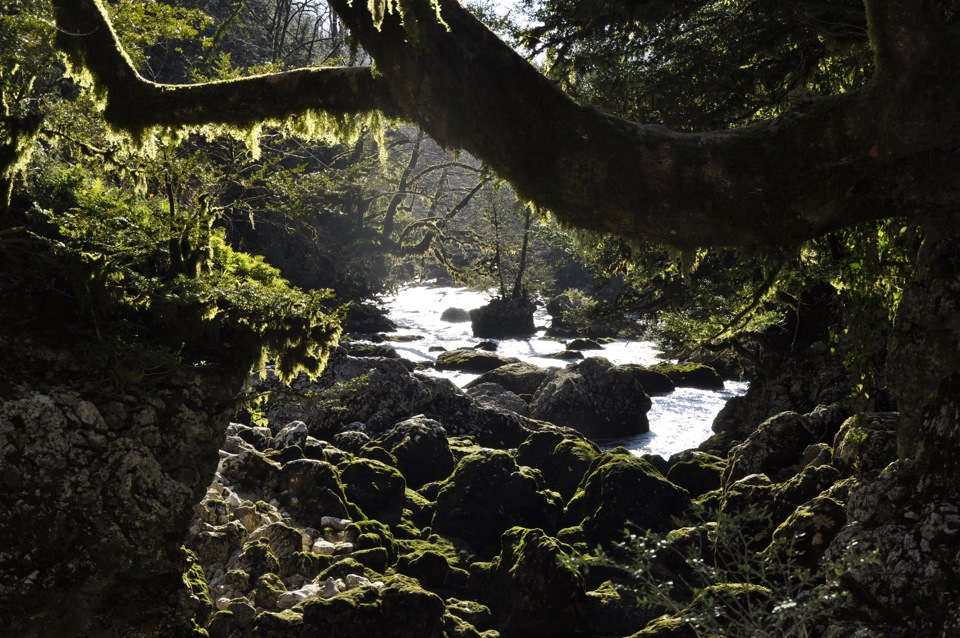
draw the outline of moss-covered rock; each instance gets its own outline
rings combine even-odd
[[[678,387],[687,387],[708,390],[722,390],[724,386],[723,378],[711,367],[697,363],[674,364],[662,363],[651,366],[652,370],[664,374]]]
[[[366,515],[390,524],[397,524],[402,518],[406,492],[406,483],[403,476],[398,469],[376,460],[361,457],[350,460],[339,471],[346,498],[359,507]]]
[[[288,638],[294,636],[300,636],[303,629],[303,619],[301,614],[293,610],[286,610],[277,613],[267,612],[259,614],[256,619],[253,630],[254,635],[265,638]]]
[[[502,357],[488,351],[469,348],[462,348],[457,350],[447,351],[439,354],[436,361],[436,369],[443,371],[453,371],[482,374],[503,366],[517,363],[518,359]]]
[[[630,373],[636,381],[642,385],[647,394],[666,394],[674,391],[677,386],[671,378],[661,372],[635,364],[626,364],[619,367],[623,370]]]
[[[517,462],[540,470],[548,487],[561,495],[564,500],[569,500],[574,494],[584,475],[601,451],[596,445],[573,432],[564,431],[559,428],[545,427],[527,437],[517,450]]]
[[[530,411],[528,403],[518,395],[494,383],[482,383],[466,389],[467,394],[480,404],[486,408],[515,413],[524,416],[529,416]]]
[[[247,531],[239,521],[233,521],[210,529],[205,529],[189,540],[186,545],[188,549],[195,553],[201,565],[224,564],[231,555],[242,547],[247,537]]]
[[[432,591],[438,592],[457,593],[463,590],[469,577],[469,573],[465,570],[451,565],[446,554],[432,549],[428,549],[402,556],[397,566],[398,571],[415,578]]]
[[[332,638],[354,638],[358,636],[390,636],[394,638],[441,638],[443,634],[445,606],[441,598],[421,588],[413,579],[400,575],[385,577],[383,587],[364,586],[346,591],[326,600],[320,599],[304,603],[302,610],[303,616],[302,635],[325,636]]]
[[[820,495],[796,509],[774,532],[771,543],[764,551],[764,555],[767,560],[776,564],[801,566],[811,569],[815,568],[833,540],[846,523],[847,519],[845,508],[840,502],[826,495]]]
[[[358,517],[359,512],[349,504],[336,467],[327,462],[310,459],[299,459],[283,465],[280,487],[281,491],[279,498],[297,517],[303,525],[320,529],[323,516],[331,516],[350,519]]]
[[[386,560],[388,565],[394,564],[398,556],[398,546],[389,527],[376,520],[365,520],[350,523],[346,530],[348,536],[352,541],[357,550],[364,550],[376,548],[382,548],[386,553]],[[355,559],[362,563],[358,557],[354,555]],[[378,570],[382,573],[382,569]]]
[[[536,332],[533,316],[537,306],[525,298],[495,299],[480,308],[473,309],[469,312],[473,334],[477,338],[505,338],[524,337],[532,335]]]
[[[432,526],[436,532],[464,539],[481,555],[491,556],[500,549],[500,535],[506,530],[516,525],[534,526],[553,529],[563,508],[558,495],[545,489],[541,475],[533,469],[519,466],[508,452],[490,450],[465,457],[457,466],[451,477],[444,482],[438,495]]]
[[[468,388],[485,383],[494,383],[520,396],[529,395],[534,395],[542,383],[552,374],[552,370],[540,367],[527,362],[517,362],[501,366],[483,374],[478,378],[464,386]]]
[[[722,475],[726,467],[727,460],[708,454],[694,451],[671,465],[666,475],[667,479],[686,490],[695,497],[720,488]]]
[[[185,550],[189,567],[183,577],[184,582],[190,590],[191,596],[197,600],[197,607],[194,617],[198,623],[202,625],[206,623],[210,616],[215,610],[210,595],[202,564],[194,553],[189,550]]]
[[[595,438],[606,438],[646,432],[650,428],[646,415],[651,405],[651,400],[646,394],[642,385],[629,370],[614,365],[604,358],[592,357],[554,373],[538,390],[531,405],[531,412],[534,417],[560,425],[575,428],[587,436]]]
[[[809,414],[803,415],[792,412],[781,413],[765,421],[744,441],[731,450],[727,467],[724,474],[724,484],[730,483],[754,473],[765,473],[776,481],[789,477],[802,467],[803,455],[808,446],[819,442],[832,440],[847,415],[847,410],[841,406],[821,406]]]
[[[687,491],[669,482],[647,462],[624,451],[604,452],[594,461],[573,498],[568,503],[564,519],[565,525],[581,525],[589,543],[608,543],[623,540],[624,530],[631,530],[641,533],[651,530],[665,532],[672,528],[674,519],[687,512],[690,505],[690,497]]]
[[[586,592],[583,577],[567,559],[576,555],[572,548],[564,545],[541,530],[514,527],[503,534],[500,554],[490,563],[475,563],[471,569],[472,576],[479,582],[471,587],[479,600],[491,608],[497,628],[504,636],[541,636],[576,635],[581,615],[586,604]]]
[[[245,546],[236,565],[236,569],[240,570],[248,576],[250,582],[254,583],[263,575],[268,573],[279,574],[280,570],[280,562],[270,548],[269,542],[265,539],[260,539]]]
[[[850,474],[882,469],[897,458],[897,428],[899,421],[899,413],[862,413],[845,420],[834,438],[834,464],[842,473]]]
[[[396,459],[397,465],[408,485],[415,489],[427,483],[447,478],[454,469],[455,461],[448,442],[446,431],[438,421],[421,416],[417,416],[400,422],[373,441],[389,451]]]

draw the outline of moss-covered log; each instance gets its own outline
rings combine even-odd
[[[115,126],[137,130],[155,123],[170,126],[211,122],[245,126],[264,118],[279,118],[314,109],[337,113],[379,109],[415,122],[445,146],[463,148],[480,157],[516,186],[517,191],[576,226],[679,245],[750,245],[797,241],[863,220],[927,210],[956,202],[960,165],[953,150],[960,141],[960,40],[935,2],[867,1],[871,41],[877,57],[876,76],[862,91],[810,100],[774,121],[752,127],[695,134],[684,134],[622,120],[576,104],[453,0],[438,0],[441,22],[431,0],[403,1],[403,16],[388,12],[378,25],[365,2],[334,0],[330,2],[377,64],[377,75],[363,69],[305,70],[232,82],[186,87],[159,86],[140,79],[125,60],[96,0],[56,1],[60,46],[92,72],[99,86],[109,93],[107,115]]]

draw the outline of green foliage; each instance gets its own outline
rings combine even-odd
[[[329,291],[305,293],[290,287],[264,259],[237,252],[224,243],[222,231],[196,222],[196,215],[187,214],[172,218],[156,198],[132,194],[74,167],[60,170],[49,168],[51,183],[33,185],[61,205],[71,199],[71,206],[39,210],[48,225],[34,229],[33,236],[48,248],[54,259],[47,264],[54,279],[63,280],[84,311],[98,339],[120,332],[127,334],[145,330],[158,342],[194,360],[205,359],[238,365],[264,365],[269,358],[276,361],[277,375],[286,382],[302,371],[314,376],[319,373],[340,331],[336,313],[331,314],[328,308]],[[185,261],[196,265],[192,270],[181,267]]]
[[[599,560],[629,568],[630,582],[621,584],[622,591],[632,591],[641,606],[653,615],[661,615],[650,626],[687,627],[695,636],[751,636],[760,638],[817,636],[825,620],[848,593],[838,579],[843,567],[822,571],[799,567],[785,559],[791,552],[775,553],[754,551],[748,530],[757,519],[770,520],[765,512],[752,511],[739,513],[720,522],[680,528],[663,535],[629,535],[613,552],[617,559],[600,551]],[[589,569],[592,558],[582,564]],[[701,512],[703,518],[709,518],[709,513]]]
[[[587,4],[569,0],[526,0],[524,5],[535,22],[519,32],[520,41],[533,53],[543,55],[547,72],[577,98],[628,118],[690,129],[724,128],[762,117],[777,116],[796,99],[809,94],[822,95],[846,91],[865,82],[871,65],[862,3],[852,0],[828,3],[811,2],[759,3],[748,0],[705,0],[633,3],[622,0],[606,0]]]

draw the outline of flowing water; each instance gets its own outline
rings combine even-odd
[[[469,310],[486,304],[490,297],[484,293],[453,287],[435,287],[418,285],[404,288],[395,295],[384,299],[381,305],[399,328],[391,338],[394,346],[401,356],[414,362],[435,361],[439,351],[430,349],[438,346],[447,350],[478,345],[481,340],[472,336],[470,323],[451,323],[440,320],[442,312],[451,307]],[[652,397],[653,405],[649,412],[650,432],[642,435],[598,442],[605,448],[621,445],[638,454],[659,454],[665,457],[697,446],[712,434],[710,427],[715,416],[729,398],[743,394],[748,386],[745,382],[726,381],[723,391],[709,391],[681,388],[669,394]],[[541,308],[535,316],[538,334],[527,339],[492,340],[498,343],[497,355],[513,357],[544,367],[562,367],[567,363],[543,356],[564,350],[564,342],[543,336],[550,317]],[[653,342],[621,340],[604,346],[602,351],[586,351],[584,356],[602,356],[617,364],[635,363],[648,366],[663,360]],[[479,375],[430,371],[430,373],[448,378],[461,387]]]

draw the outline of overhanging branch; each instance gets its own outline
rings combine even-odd
[[[106,99],[105,118],[114,127],[135,132],[154,126],[181,127],[194,125],[217,124],[246,128],[267,120],[278,120],[312,111],[320,111],[333,115],[347,115],[378,111],[390,116],[401,115],[382,83],[369,68],[308,68],[231,80],[187,85],[158,84],[145,79],[137,73],[114,32],[102,6],[95,0],[62,0],[54,3],[58,31],[56,45],[67,54],[72,66],[92,75],[96,90]]]
[[[95,0],[56,0],[58,21],[64,32],[87,33],[86,37],[62,36],[61,46],[94,72],[96,80],[110,92],[108,116],[114,125],[134,129],[149,124],[175,125],[225,121],[242,125],[312,109],[341,113],[378,109],[417,123],[442,145],[468,150],[513,184],[521,196],[556,214],[565,224],[678,245],[751,245],[799,241],[861,220],[922,211],[931,204],[960,203],[950,184],[960,183],[960,161],[952,150],[960,140],[960,43],[936,12],[925,13],[923,41],[937,45],[896,50],[899,61],[904,51],[923,55],[901,70],[880,65],[881,75],[860,92],[812,101],[768,124],[701,134],[682,134],[659,127],[625,121],[576,104],[503,43],[454,0],[439,0],[443,22],[439,22],[431,0],[412,0],[402,3],[404,16],[387,14],[378,29],[365,1],[329,0],[377,65],[377,77],[362,69],[301,71],[227,83],[163,88],[133,77]],[[903,31],[890,30],[891,18],[915,6],[905,0],[867,0],[868,10],[885,9],[870,35],[879,52]],[[930,10],[934,3],[921,0],[922,9]]]

